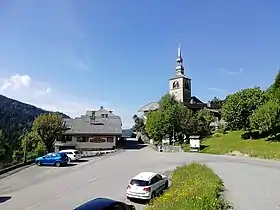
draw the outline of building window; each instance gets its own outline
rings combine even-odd
[[[87,137],[83,136],[84,137],[77,137],[77,142],[87,142],[88,138],[87,140]]]
[[[179,83],[180,82],[177,81],[173,82],[173,88],[179,88]]]
[[[107,137],[107,142],[112,143],[114,142],[114,138],[112,137]]]
[[[108,118],[108,114],[101,114],[101,117],[104,118]]]
[[[67,136],[69,135],[65,136],[65,141],[69,141],[67,142],[72,141],[72,136]]]
[[[92,143],[102,143],[106,142],[106,139],[102,137],[93,137],[88,140]]]

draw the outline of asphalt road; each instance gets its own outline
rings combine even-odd
[[[164,173],[167,175],[177,166],[186,164],[195,161],[204,163],[210,167],[224,180],[226,189],[225,195],[228,200],[233,203],[236,209],[247,210],[251,209],[258,210],[272,210],[280,208],[280,164],[276,161],[267,161],[241,157],[218,156],[198,154],[176,153],[159,153],[154,151],[148,147],[140,149],[130,149],[105,156],[90,159],[72,166],[59,168],[51,167],[41,167],[33,166],[0,180],[0,209],[11,210],[29,210],[38,209],[42,210],[57,209],[71,209],[95,197],[107,197],[128,202],[125,197],[126,186],[131,178],[138,173],[144,171],[154,171]],[[138,210],[144,209],[144,204],[135,204]],[[5,201],[4,196],[12,197]]]

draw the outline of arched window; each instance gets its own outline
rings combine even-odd
[[[177,81],[173,82],[173,88],[179,88],[179,83],[180,82]]]

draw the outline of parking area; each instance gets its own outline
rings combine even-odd
[[[138,149],[130,149],[98,157],[91,158],[85,161],[72,166],[59,168],[53,167],[39,167],[33,166],[17,173],[13,175],[0,180],[0,209],[11,210],[23,209],[28,210],[71,209],[85,202],[98,197],[104,197],[132,203],[126,199],[126,189],[130,179],[140,172],[147,171],[162,173],[167,176],[178,166],[195,161],[206,164],[213,169],[222,179],[225,183],[226,191],[226,199],[233,203],[237,209],[254,209],[258,210],[267,209],[277,209],[280,202],[279,196],[280,191],[278,187],[280,173],[279,162],[275,161],[260,160],[241,157],[220,156],[189,153],[162,153],[156,152],[149,147],[143,148],[139,147]],[[134,203],[137,210],[143,210],[146,206],[142,204]]]
[[[55,178],[59,178],[59,177],[77,170],[81,169],[87,165],[99,160],[101,160],[115,154],[116,151],[113,152],[109,151],[105,151],[99,152],[90,153],[90,155],[86,156],[79,160],[71,162],[65,166],[60,167],[50,166],[38,166],[34,164],[27,167],[25,167],[21,170],[11,175],[7,176],[3,175],[2,178],[2,182],[0,178],[0,189],[1,195],[14,192],[20,189],[24,189],[33,185]]]

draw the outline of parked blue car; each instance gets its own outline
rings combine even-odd
[[[44,165],[53,165],[59,167],[65,165],[69,162],[68,156],[64,153],[50,153],[44,156],[40,157],[39,157],[35,159],[35,164],[39,166]]]
[[[96,198],[85,203],[80,206],[75,208],[74,210],[136,210],[135,206],[130,204],[126,204],[126,203],[114,200],[107,198]]]

